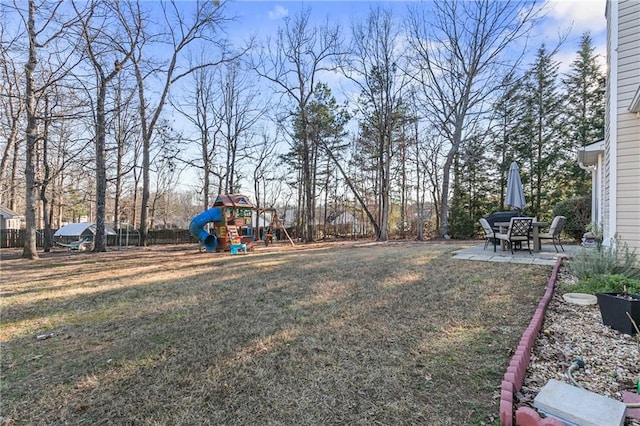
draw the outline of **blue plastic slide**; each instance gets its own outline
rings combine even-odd
[[[189,228],[191,235],[202,243],[207,251],[215,251],[217,244],[217,237],[204,230],[205,225],[210,222],[219,222],[222,218],[222,212],[220,207],[214,207],[203,212],[194,217],[191,221]]]

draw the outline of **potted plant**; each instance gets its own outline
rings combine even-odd
[[[604,287],[610,291],[597,292],[596,295],[603,322],[606,325],[626,334],[632,335],[638,332],[637,327],[640,326],[640,294],[632,294],[635,293],[640,293],[640,288],[638,280],[625,277],[621,275],[611,275],[602,277],[606,282]]]
[[[626,334],[633,335],[637,333],[636,327],[640,326],[640,295],[632,295],[612,292],[610,293],[597,293],[596,295],[604,326],[607,325],[614,329]]]
[[[591,223],[586,226],[586,233],[584,233],[582,240],[582,247],[595,247],[599,252],[602,248],[602,244],[603,234],[602,227],[595,223]]]
[[[569,268],[578,281],[570,287],[569,291],[594,294],[596,295],[604,324],[624,333],[631,334],[637,333],[636,325],[640,327],[640,272],[635,250],[629,250],[627,245],[619,240],[616,235],[614,243],[607,246],[597,246],[597,250],[586,248],[579,250],[568,263]]]

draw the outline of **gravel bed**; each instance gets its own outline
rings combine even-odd
[[[542,387],[552,378],[567,383],[571,383],[566,371],[573,360],[579,357],[585,361],[585,368],[572,373],[574,380],[589,391],[622,401],[622,391],[637,391],[637,383],[640,377],[640,337],[634,337],[621,333],[603,325],[598,305],[585,306],[568,303],[563,300],[561,288],[557,288],[546,312],[544,325],[533,349],[529,366],[522,389],[516,396],[519,406],[529,406],[533,408],[533,400]],[[576,279],[562,266],[558,278],[558,284],[571,282]],[[626,425],[640,426],[640,421],[627,419]]]

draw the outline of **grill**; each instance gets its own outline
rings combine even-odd
[[[516,217],[520,216],[520,213],[516,211],[510,211],[506,212],[495,212],[489,215],[486,219],[493,229],[496,222],[509,222],[512,217]]]

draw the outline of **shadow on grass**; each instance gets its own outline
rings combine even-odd
[[[496,395],[504,368],[541,295],[548,275],[548,268],[506,265],[489,271],[483,263],[451,261],[443,251],[426,245],[406,251],[386,246],[209,259],[185,256],[157,256],[158,271],[135,274],[134,259],[123,259],[131,270],[115,267],[93,283],[99,290],[89,294],[63,295],[34,302],[16,297],[7,316],[3,307],[2,329],[18,320],[25,331],[3,342],[2,380],[3,416],[28,424],[82,423],[259,424],[391,423],[396,424],[436,423],[471,424],[491,420],[498,410]],[[72,292],[87,285],[79,280],[55,291]],[[36,340],[32,331],[55,333],[50,339]],[[107,288],[118,280],[126,282],[115,290]]]

